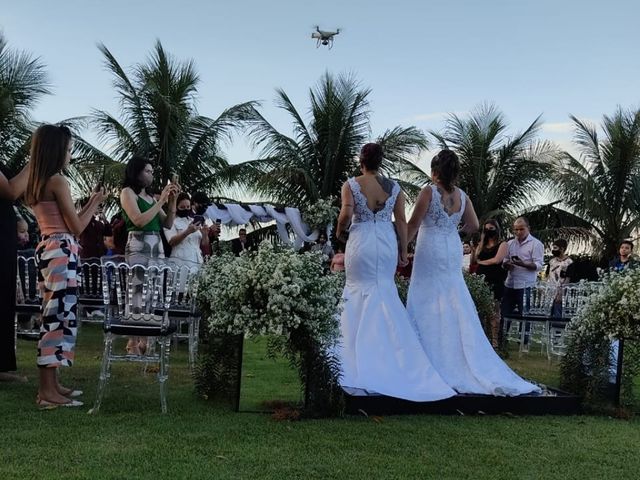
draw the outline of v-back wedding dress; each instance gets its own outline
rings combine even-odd
[[[428,359],[411,324],[405,308],[399,297],[394,280],[398,257],[397,237],[391,220],[392,212],[401,187],[394,182],[391,194],[380,212],[371,211],[357,181],[351,177],[348,182],[354,197],[354,213],[345,254],[346,284],[343,292],[344,306],[341,316],[341,327],[342,341],[338,349],[342,367],[341,385],[414,401],[432,401],[454,396],[455,392],[443,381]]]
[[[522,379],[510,369],[494,351],[483,330],[474,304],[463,277],[462,268],[463,253],[458,227],[465,209],[466,195],[460,189],[461,201],[460,210],[450,215],[444,210],[440,193],[436,187],[432,186],[432,200],[419,230],[407,303],[408,313],[418,332],[420,340],[430,360],[444,381],[458,392],[506,396],[513,396],[538,391],[538,387]]]

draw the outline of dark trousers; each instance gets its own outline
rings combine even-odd
[[[511,321],[505,319],[505,317],[509,317],[523,315],[529,310],[531,289],[527,288],[515,289],[505,286],[502,298],[501,305],[500,343],[502,346],[504,341],[504,335],[510,328]],[[525,338],[525,343],[528,345],[531,327],[530,323],[526,323]]]

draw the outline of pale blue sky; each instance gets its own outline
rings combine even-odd
[[[224,2],[186,0],[178,1],[72,0],[68,1],[0,0],[0,26],[11,46],[40,56],[48,67],[54,94],[43,99],[34,113],[37,120],[54,121],[89,113],[92,107],[118,112],[110,76],[105,70],[95,43],[103,41],[125,67],[144,60],[158,38],[167,50],[180,59],[193,59],[201,76],[198,103],[200,114],[215,117],[226,107],[248,100],[262,100],[264,115],[287,134],[290,121],[273,106],[274,88],[283,87],[301,111],[306,111],[308,90],[326,70],[335,73],[352,72],[371,89],[372,137],[398,124],[413,124],[425,130],[440,128],[443,112],[467,112],[482,101],[496,102],[517,130],[525,127],[540,113],[547,123],[542,135],[565,146],[570,138],[568,113],[596,121],[619,106],[640,106],[638,35],[640,2],[629,0],[596,1],[592,0],[477,0],[315,1],[239,0]],[[316,23],[324,29],[344,28],[332,50],[317,49],[310,35]],[[227,151],[232,163],[250,158],[250,153],[242,141]]]

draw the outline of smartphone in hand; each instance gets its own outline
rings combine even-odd
[[[204,224],[204,217],[201,215],[196,215],[193,217],[193,221],[194,225],[200,225]]]

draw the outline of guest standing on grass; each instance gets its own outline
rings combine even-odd
[[[71,132],[66,126],[42,125],[34,133],[31,146],[29,174],[25,197],[26,203],[33,208],[41,233],[41,240],[36,249],[39,287],[42,295],[42,321],[38,346],[39,386],[37,400],[38,405],[45,408],[61,406],[81,406],[82,402],[70,398],[81,395],[81,391],[63,387],[58,380],[58,367],[73,365],[77,330],[76,314],[77,296],[78,236],[83,232],[105,196],[102,188],[97,189],[80,212],[76,212],[67,179],[61,173],[70,161],[73,144]]]
[[[557,239],[553,242],[551,251],[552,257],[550,258],[546,273],[547,273],[548,284],[557,287],[557,292],[552,307],[551,315],[558,318],[562,317],[562,305],[563,291],[562,287],[566,284],[570,283],[570,279],[568,275],[569,266],[574,262],[567,254],[568,242],[564,239]]]
[[[15,351],[15,326],[16,292],[18,233],[17,221],[13,205],[16,199],[22,196],[26,187],[28,169],[28,165],[19,173],[13,177],[4,167],[0,165],[0,263],[1,267],[0,272],[0,381],[25,382],[26,378],[16,373],[17,369]]]
[[[149,159],[134,155],[127,164],[120,199],[128,235],[125,251],[125,258],[128,263],[147,266],[165,257],[160,231],[163,227],[170,229],[173,225],[176,214],[176,204],[179,185],[171,183],[164,187],[156,202],[149,190],[153,183],[153,167]],[[134,355],[140,355],[146,351],[147,343],[144,337],[130,337],[127,346],[127,352]],[[136,279],[137,288],[141,286],[142,279]],[[163,209],[164,205],[168,205],[167,213]]]
[[[495,302],[495,309],[494,314],[491,319],[491,340],[494,347],[498,346],[500,322],[500,307],[504,290],[504,284],[507,274],[506,270],[502,266],[503,261],[507,255],[507,243],[503,241],[500,227],[498,223],[495,219],[488,219],[484,224],[478,245],[475,251],[476,274],[484,276],[484,280],[488,284],[492,291]]]

